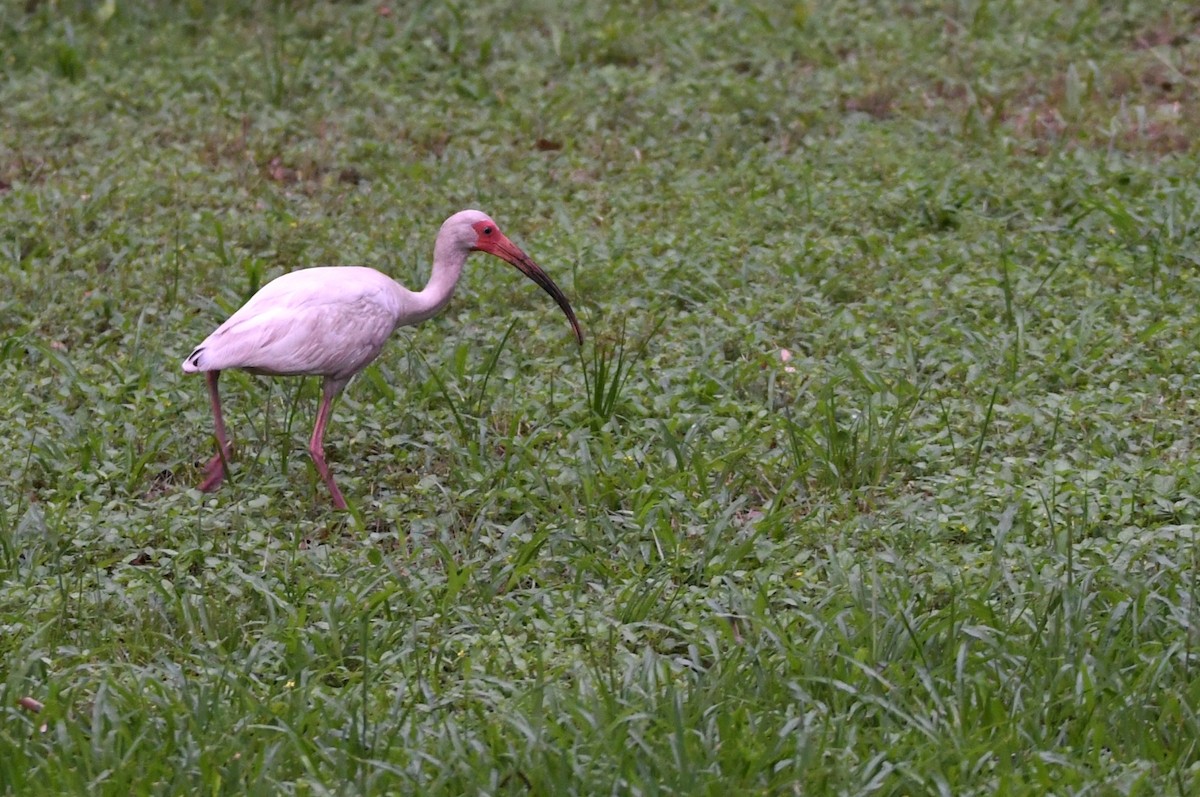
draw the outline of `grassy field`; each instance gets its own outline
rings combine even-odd
[[[0,440],[0,794],[982,795],[1192,795],[1200,793],[1200,454],[1198,450],[1200,19],[1192,3],[1010,0],[586,3],[32,1],[0,4]],[[304,450],[318,395],[316,382],[227,375],[222,384],[238,453],[232,481],[210,496],[193,489],[214,444],[203,380],[179,371],[189,350],[268,278],[305,265],[364,263],[421,286],[441,220],[465,206],[485,209],[567,290],[589,337],[581,350],[551,300],[507,266],[477,255],[443,315],[399,334],[337,404],[327,443],[350,513],[336,513]]]

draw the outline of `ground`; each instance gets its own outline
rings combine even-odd
[[[483,0],[473,3],[33,1],[0,6],[0,437],[7,442],[0,488],[0,794],[113,794],[1193,794],[1200,791],[1198,400],[1200,17],[1187,2],[663,2],[634,5]],[[229,374],[222,381],[237,452],[232,481],[211,495],[193,489],[214,446],[204,381],[179,369],[189,350],[270,277],[306,265],[369,264],[420,287],[440,221],[465,206],[486,210],[571,296],[588,338],[580,349],[554,302],[505,264],[476,255],[445,313],[397,336],[338,403],[326,443],[351,512],[336,513],[304,452],[318,385]]]

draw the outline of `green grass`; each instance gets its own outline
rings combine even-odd
[[[567,794],[1190,795],[1200,792],[1200,454],[1198,450],[1200,19],[1185,2],[595,3],[171,3],[41,1],[0,7],[0,440],[0,794]],[[222,383],[238,451],[231,482],[211,496],[191,489],[214,446],[204,384],[178,367],[191,348],[268,278],[307,264],[366,263],[420,286],[443,218],[470,205],[486,210],[567,290],[589,338],[581,353],[553,302],[511,270],[477,256],[445,313],[399,335],[338,402],[326,445],[352,513],[336,513],[303,450],[318,398],[315,383],[229,374]]]

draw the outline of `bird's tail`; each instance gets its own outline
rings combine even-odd
[[[181,367],[185,373],[195,373],[204,370],[201,361],[201,355],[205,347],[198,347],[186,358]]]

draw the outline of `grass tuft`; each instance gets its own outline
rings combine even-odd
[[[835,379],[820,388],[815,407],[807,415],[807,423],[798,422],[790,410],[785,414],[784,421],[793,468],[797,474],[808,474],[815,486],[835,492],[881,487],[886,480],[902,478],[904,459],[911,451],[910,422],[919,405],[923,391],[902,380],[889,384],[852,366],[848,379]],[[849,387],[851,394],[846,406],[840,396]]]
[[[580,354],[581,371],[593,425],[602,425],[613,419],[617,414],[625,387],[634,368],[644,357],[650,343],[657,335],[665,322],[665,316],[660,316],[638,340],[630,340],[627,333],[627,319],[623,319],[619,330],[613,340],[597,339],[592,344],[590,363],[581,349]]]

